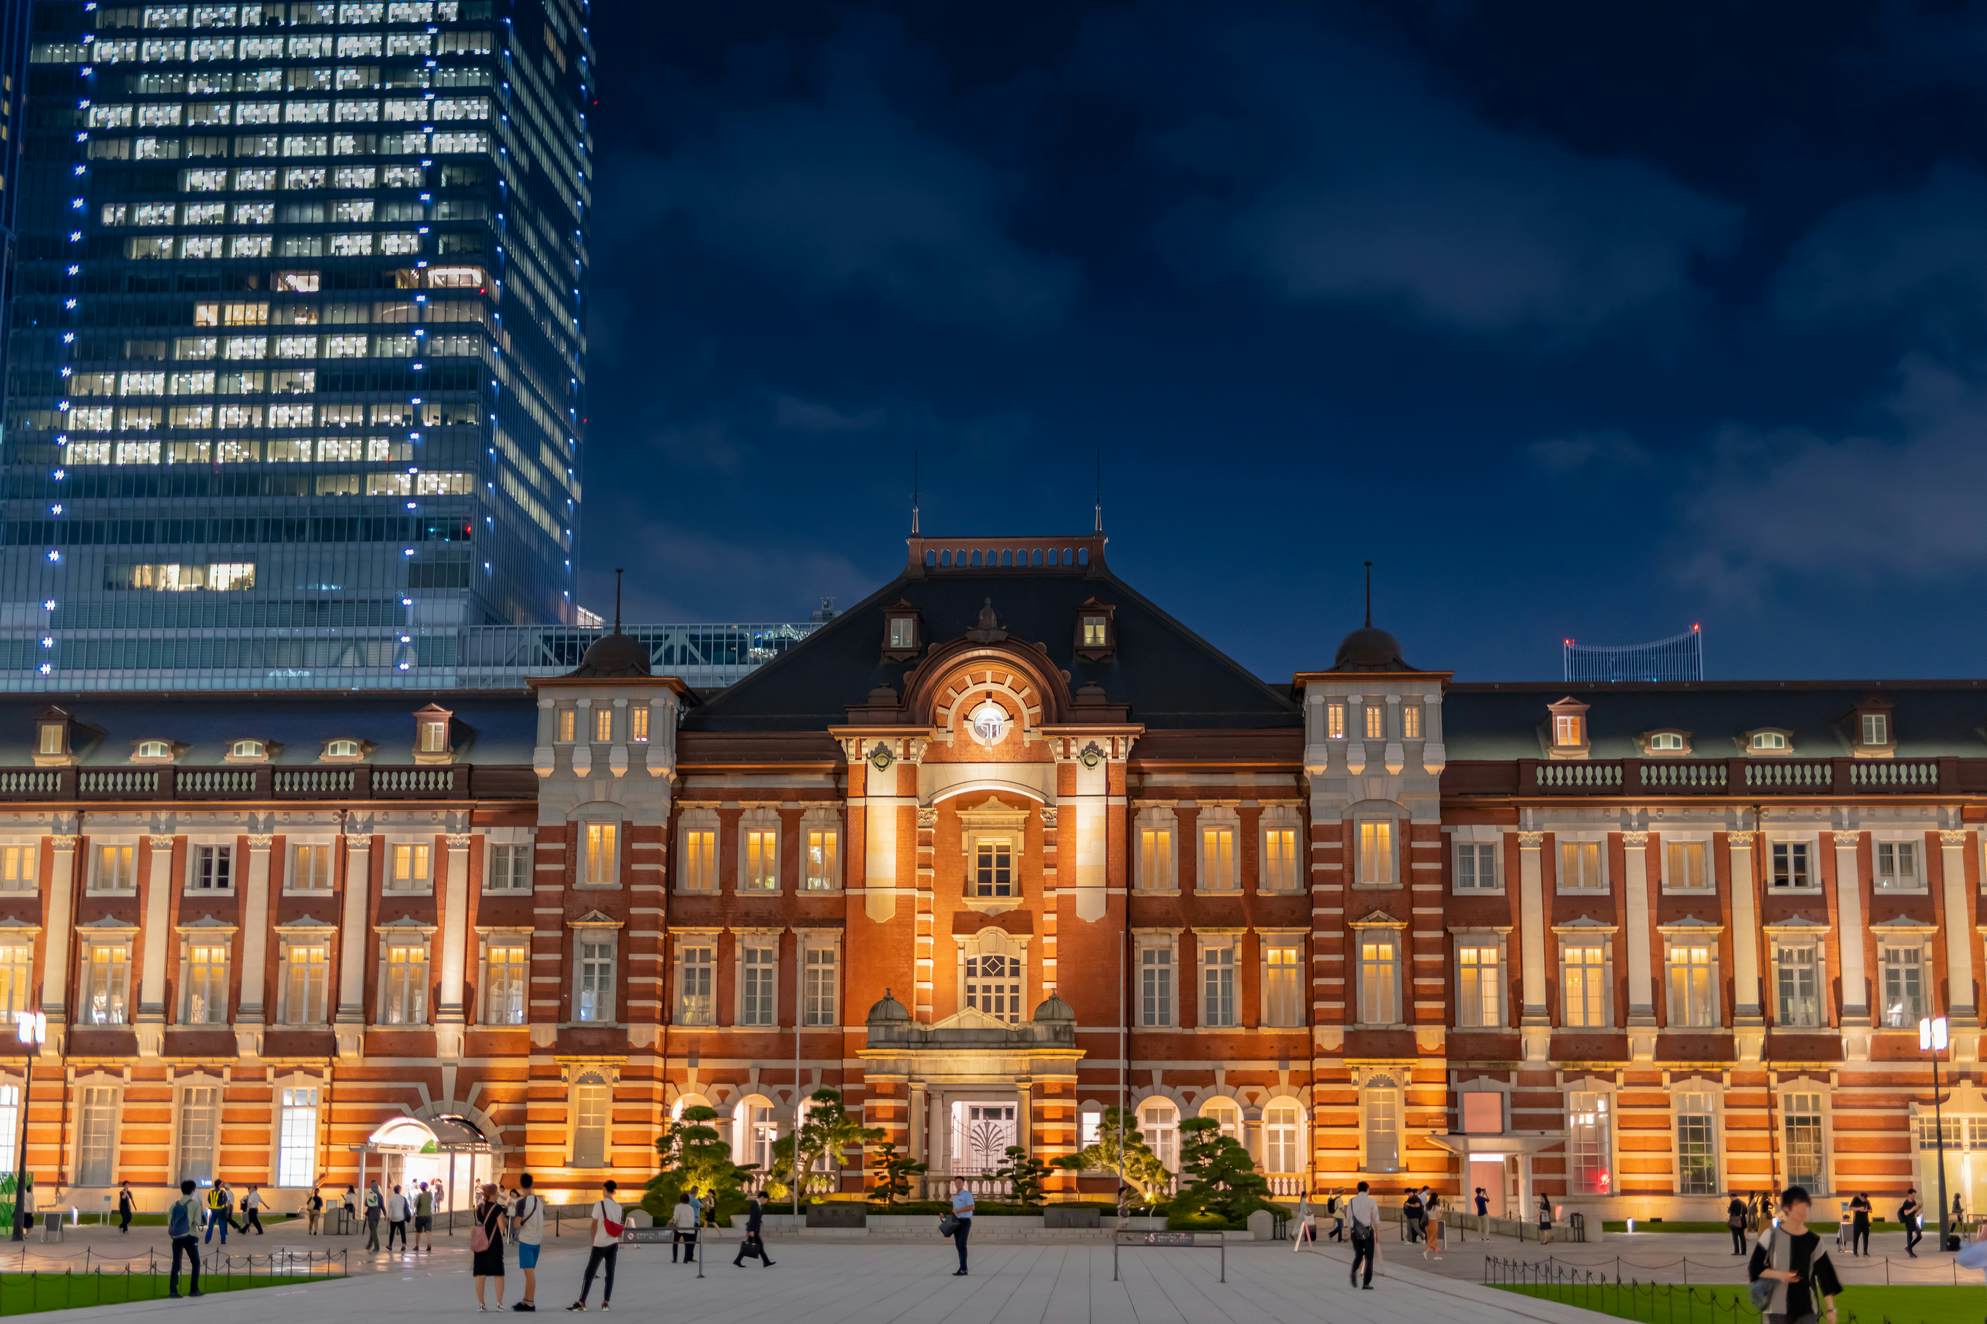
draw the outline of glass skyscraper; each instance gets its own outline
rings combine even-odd
[[[488,624],[572,623],[583,442],[593,72],[586,0],[289,0],[132,4],[42,0],[34,10],[4,439],[0,451],[0,672],[68,689],[132,670],[197,672],[246,685],[356,669],[414,672],[451,663],[464,631]]]

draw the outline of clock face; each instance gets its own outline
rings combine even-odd
[[[981,701],[968,715],[968,728],[973,740],[990,749],[999,743],[1007,733],[1011,720],[1005,709],[989,697]]]

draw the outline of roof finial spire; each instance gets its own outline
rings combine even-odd
[[[1364,561],[1365,599],[1364,624],[1366,628],[1372,628],[1371,572],[1373,563],[1371,560]]]
[[[614,572],[616,580],[615,589],[614,632],[618,635],[621,631],[622,619],[622,580],[625,569],[617,567]]]
[[[914,448],[913,465],[913,487],[911,495],[911,536],[918,536],[920,532],[920,513],[919,509],[920,491],[920,453]]]
[[[1094,518],[1094,532],[1101,534],[1103,530],[1102,523],[1102,469],[1101,446],[1096,450],[1095,461],[1095,495]]]

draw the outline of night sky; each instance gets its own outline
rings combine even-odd
[[[1112,568],[1190,626],[1269,679],[1324,665],[1359,612],[1359,561],[1376,561],[1376,620],[1400,636],[1410,661],[1476,679],[1556,676],[1561,638],[1634,643],[1703,623],[1713,678],[1980,675],[1987,564],[1987,15],[1955,6],[1510,4],[797,6],[597,0],[593,33],[601,63],[583,560],[587,601],[611,602],[609,566],[628,564],[631,619],[803,619],[824,594],[851,604],[900,569],[916,451],[927,533],[1061,533],[1088,530],[1099,453]]]

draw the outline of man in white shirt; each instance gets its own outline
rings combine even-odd
[[[532,1174],[526,1173],[519,1177],[520,1194],[513,1207],[511,1230],[517,1249],[518,1263],[524,1278],[523,1298],[511,1308],[516,1312],[535,1312],[536,1267],[542,1247],[544,1215],[543,1201],[534,1194]]]
[[[625,1216],[622,1207],[614,1198],[617,1185],[612,1179],[603,1183],[603,1194],[590,1210],[591,1251],[583,1280],[582,1295],[567,1309],[572,1312],[585,1312],[596,1271],[604,1267],[604,1287],[601,1307],[603,1311],[611,1310],[611,1299],[620,1238]]]
[[[408,1248],[407,1232],[410,1213],[409,1203],[400,1186],[396,1184],[387,1202],[388,1237],[386,1249],[391,1254],[396,1236],[404,1253]]]
[[[1371,1291],[1377,1243],[1378,1204],[1370,1194],[1369,1183],[1361,1181],[1354,1196],[1348,1203],[1348,1216],[1354,1253],[1351,1270],[1352,1285]],[[1364,1281],[1359,1280],[1362,1260],[1364,1264]]]

